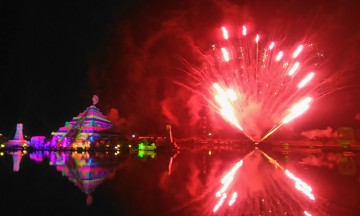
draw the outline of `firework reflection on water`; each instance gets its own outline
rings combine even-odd
[[[282,167],[277,161],[273,159],[261,150],[256,149],[244,157],[229,170],[220,181],[218,186],[214,187],[214,192],[207,203],[205,215],[314,215],[331,215],[326,211],[325,202],[316,196],[310,186],[299,177]]]

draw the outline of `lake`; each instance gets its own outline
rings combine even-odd
[[[9,215],[50,215],[54,214],[71,215],[218,215],[358,215],[360,201],[359,152],[352,149],[303,147],[297,148],[291,146],[266,146],[257,148],[253,146],[238,146],[234,148],[222,149],[207,145],[183,144],[180,151],[168,152],[145,151],[119,152],[34,151],[30,152],[22,151],[0,151],[1,210]]]

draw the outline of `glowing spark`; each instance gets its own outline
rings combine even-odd
[[[222,194],[222,196],[218,203],[216,205],[213,210],[213,212],[216,212],[222,205],[226,197],[226,194]]]
[[[234,110],[231,104],[228,99],[229,99],[224,90],[216,83],[214,83],[213,86],[217,92],[217,95],[215,95],[215,99],[218,103],[220,106],[220,111],[221,113],[225,118],[227,120],[241,130],[243,130],[237,121]]]
[[[309,103],[311,102],[312,98],[308,97],[304,99],[296,104],[291,108],[291,112],[284,118],[282,122],[286,124],[286,123],[290,122],[290,121],[304,113],[309,107]]]
[[[234,202],[235,202],[237,197],[237,193],[235,191],[232,195],[231,199],[229,200],[229,204],[227,205],[232,206]]]
[[[243,160],[242,160],[237,163],[235,165],[231,170],[231,171],[226,174],[222,179],[221,181],[223,184],[227,184],[231,182],[233,180],[233,176],[236,172],[243,164]]]
[[[304,215],[308,216],[312,216],[312,214],[311,214],[306,211],[304,211]]]
[[[312,188],[304,182],[299,178],[297,177],[289,171],[287,170],[285,170],[285,174],[291,179],[295,181],[295,188],[302,192],[303,193],[311,200],[315,200],[315,198],[313,194],[312,193]]]
[[[222,27],[222,31],[224,39],[227,40],[228,40],[229,36],[227,29],[224,27]]]
[[[229,62],[230,59],[229,54],[226,48],[221,48],[222,54],[223,52],[223,57],[225,61],[225,62]]]
[[[227,197],[226,192],[229,186],[233,180],[234,178],[234,176],[237,171],[243,164],[243,160],[240,160],[240,161],[236,163],[232,169],[221,179],[221,183],[223,184],[223,187],[215,193],[216,197],[221,197],[219,201],[215,206],[213,210],[215,212],[220,208],[224,201],[226,197]],[[237,193],[236,192],[232,194],[232,197],[230,201],[229,202],[229,206],[231,202],[231,206],[235,201],[237,196]]]
[[[257,33],[255,40],[256,44],[257,43],[259,42],[259,38],[260,38],[258,34]]]
[[[315,75],[314,72],[310,72],[298,85],[298,88],[303,88],[306,84],[310,83],[309,82],[314,76]]]
[[[233,102],[237,100],[237,97],[235,91],[233,89],[228,89],[227,92],[226,90],[227,96],[230,100],[231,101]]]
[[[260,151],[265,157],[269,159],[269,162],[273,164],[277,167],[284,171],[286,175],[287,176],[291,179],[295,181],[295,188],[305,194],[309,199],[313,201],[315,200],[315,196],[312,194],[312,190],[311,186],[310,186],[292,173],[288,170],[281,166],[279,163],[264,152],[260,150]]]
[[[300,64],[301,63],[297,62],[293,65],[294,66],[290,68],[288,75],[291,76],[298,70]]]
[[[246,26],[242,26],[242,35],[245,36],[246,36],[247,32],[247,30]]]
[[[271,42],[269,46],[269,50],[272,50],[274,48],[275,44],[274,42]]]
[[[294,52],[292,56],[294,58],[298,57],[298,56],[301,52],[303,49],[303,45],[299,45],[295,51]]]
[[[283,56],[283,52],[281,50],[276,57],[276,59],[275,57],[276,61],[280,61],[281,60]]]

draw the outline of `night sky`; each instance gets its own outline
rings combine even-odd
[[[312,1],[308,0],[274,1],[214,1],[205,0],[165,1],[158,0],[150,1],[103,1],[99,3],[91,3],[87,1],[73,1],[69,3],[62,1],[11,1],[7,0],[0,3],[0,22],[1,26],[0,41],[1,100],[0,133],[13,137],[17,123],[24,123],[24,134],[47,136],[92,104],[92,97],[95,93],[100,99],[97,106],[112,121],[116,128],[126,133],[159,134],[164,131],[166,122],[173,124],[179,136],[189,136],[196,132],[196,110],[191,100],[191,92],[174,84],[173,80],[187,81],[184,72],[184,66],[179,59],[183,58],[198,67],[200,60],[198,50],[206,50],[217,39],[214,33],[223,23],[230,22],[241,25],[245,23],[255,31],[269,32],[279,35],[283,34],[314,39],[324,52],[327,59],[326,69],[330,72],[344,70],[344,88],[318,100],[308,112],[288,126],[288,130],[307,130],[319,128],[349,126],[360,129],[360,117],[355,115],[360,112],[360,72],[359,68],[360,58],[360,20],[357,1],[328,0]],[[224,123],[223,128],[238,133]]]

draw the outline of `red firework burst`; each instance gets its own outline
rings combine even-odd
[[[303,114],[309,107],[315,98],[335,90],[335,88],[326,88],[330,82],[329,77],[318,76],[320,59],[323,59],[323,54],[314,48],[314,44],[303,42],[289,45],[285,42],[279,43],[268,38],[262,39],[261,35],[247,35],[247,28],[243,26],[233,38],[225,26],[221,28],[223,39],[217,44],[212,45],[212,49],[204,55],[206,59],[202,68],[191,67],[189,74],[197,81],[197,88],[192,88],[195,92],[200,93],[219,114],[227,121],[240,130],[248,137],[256,143],[264,140],[282,126]],[[200,85],[201,89],[197,89]]]

